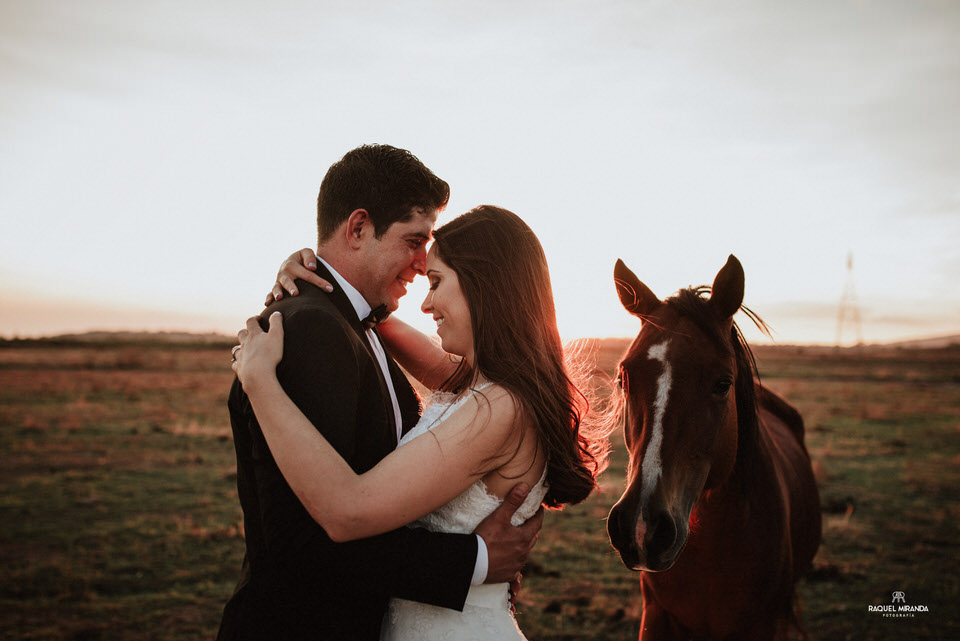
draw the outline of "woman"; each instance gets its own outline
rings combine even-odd
[[[585,419],[588,403],[568,375],[557,327],[547,264],[540,243],[526,224],[510,211],[482,205],[436,230],[425,270],[431,287],[421,309],[436,319],[441,346],[395,318],[382,324],[382,335],[400,363],[427,387],[437,391],[418,424],[402,438],[400,447],[363,475],[356,475],[284,393],[274,371],[282,356],[282,327],[278,314],[271,316],[269,332],[263,333],[253,318],[240,333],[241,344],[234,367],[251,402],[277,464],[306,509],[334,540],[344,541],[375,535],[411,522],[434,530],[467,533],[499,505],[512,486],[522,480],[533,488],[514,518],[517,525],[536,512],[541,502],[553,508],[584,500],[594,488],[606,461],[606,432]],[[490,639],[523,639],[510,611],[507,584],[472,586],[463,613],[397,599],[392,601],[382,632],[387,639],[475,638],[479,633]]]

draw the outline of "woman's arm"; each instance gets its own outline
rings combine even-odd
[[[357,475],[315,428],[285,393],[276,378],[275,369],[282,353],[282,326],[279,313],[271,315],[269,333],[263,333],[253,318],[240,333],[242,347],[238,352],[234,367],[248,396],[275,461],[292,489],[311,515],[335,542],[368,537],[400,527],[444,505],[488,472],[497,468],[511,458],[520,434],[517,409],[510,394],[497,387],[487,388],[481,397],[473,396],[460,408],[432,430],[397,449],[366,473]]]
[[[274,302],[282,299],[285,291],[294,296],[299,295],[294,281],[299,278],[315,285],[328,292],[333,292],[332,284],[315,274],[317,258],[313,250],[309,248],[305,248],[290,255],[281,265],[277,275],[277,280],[265,300],[265,306],[269,306]]]
[[[377,326],[378,331],[396,361],[408,372],[428,389],[436,390],[454,374],[462,358],[445,352],[435,340],[399,319],[391,316]]]
[[[396,361],[428,389],[436,390],[454,373],[461,359],[457,356],[446,353],[433,339],[402,321],[392,316],[378,325],[378,331]],[[298,294],[294,280],[303,279],[332,292],[330,284],[315,274],[317,258],[314,252],[307,247],[288,257],[281,265],[274,285],[266,300],[268,306],[275,300],[280,300],[286,292],[293,296]]]

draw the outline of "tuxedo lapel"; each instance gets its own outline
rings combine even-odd
[[[401,421],[402,425],[401,434],[406,434],[419,420],[422,410],[422,405],[420,397],[410,383],[407,377],[391,356],[389,351],[376,329],[374,331],[380,341],[386,355],[389,369],[401,414]]]
[[[321,261],[317,261],[316,273],[329,282],[334,285],[334,291],[330,293],[324,292],[304,281],[297,279],[302,291],[306,290],[305,285],[325,295],[330,296],[335,306],[363,343],[377,373],[380,384],[380,400],[384,405],[386,416],[390,418],[389,432],[394,449],[397,445],[396,426],[396,419],[386,380],[370,342],[368,334],[353,305],[332,274]],[[401,420],[403,431],[407,430],[404,407],[400,400],[400,390],[396,383],[396,377],[391,370],[391,374],[394,381],[394,390],[397,394],[398,404],[401,408]],[[397,367],[387,352],[388,369]],[[399,377],[404,380],[406,387],[410,388],[401,372]]]
[[[340,313],[349,324],[358,337],[365,338],[365,331],[355,309],[344,291],[340,288],[339,284],[333,275],[321,261],[317,261],[316,274],[334,285],[333,292],[328,293],[305,281],[297,279],[297,283],[302,292],[313,291],[330,298]]]

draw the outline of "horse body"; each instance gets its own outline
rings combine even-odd
[[[783,399],[754,383],[752,361],[731,319],[742,301],[743,274],[733,256],[717,278],[709,301],[691,289],[677,298],[660,301],[619,261],[616,280],[623,305],[646,322],[620,366],[625,399],[625,434],[630,455],[627,490],[611,512],[608,525],[611,540],[628,568],[642,570],[643,618],[640,639],[772,639],[785,636],[791,626],[803,632],[794,611],[794,584],[810,566],[820,538],[819,499],[803,437],[802,418]]]
[[[751,483],[753,496],[746,502],[735,478],[701,496],[690,516],[690,532],[684,549],[670,569],[656,573],[644,572],[641,581],[644,599],[643,638],[768,639],[775,638],[778,624],[792,621],[794,583],[808,568],[817,547],[794,550],[794,541],[818,540],[805,534],[809,515],[818,513],[819,505],[791,504],[790,486],[801,478],[806,455],[782,421],[768,419],[761,423],[761,450],[771,463],[755,470]],[[653,632],[665,625],[679,634]],[[805,480],[813,483],[812,474]]]

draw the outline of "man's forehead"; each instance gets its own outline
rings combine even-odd
[[[412,210],[412,215],[410,219],[402,223],[396,223],[404,234],[420,235],[428,238],[432,237],[432,232],[438,218],[438,210],[431,208],[414,207]]]
[[[435,224],[439,214],[439,210],[431,207],[413,207],[412,210],[413,218],[428,221],[431,225]]]

